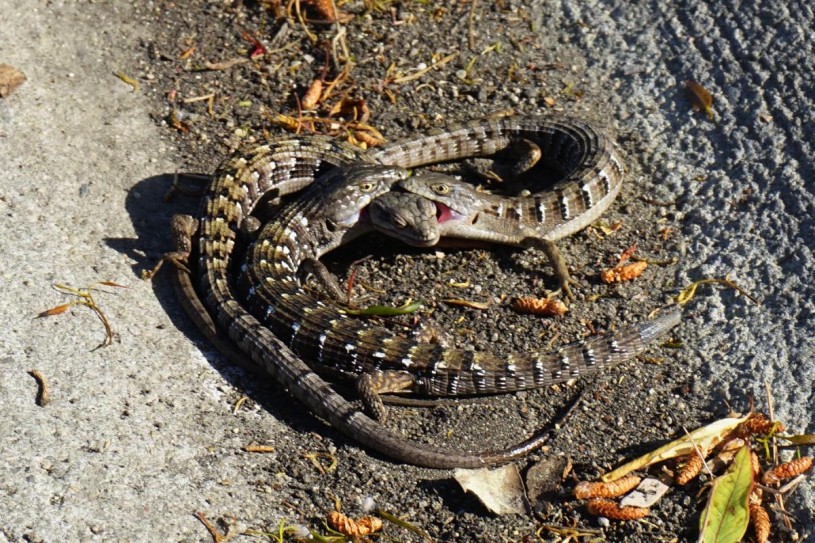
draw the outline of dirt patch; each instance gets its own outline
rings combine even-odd
[[[319,116],[327,119],[329,106],[342,100],[365,104],[371,115],[366,121],[390,140],[509,109],[522,114],[556,110],[614,123],[605,107],[608,93],[601,70],[588,65],[576,45],[583,34],[594,32],[574,21],[565,26],[512,2],[479,3],[473,16],[470,3],[442,4],[371,2],[342,8],[352,19],[342,25],[285,23],[271,2],[227,4],[196,1],[179,3],[161,2],[142,8],[140,18],[156,30],[130,71],[154,99],[154,116],[180,150],[179,171],[208,173],[235,148],[283,131],[278,115],[298,118],[298,102],[316,79],[332,80],[349,70]],[[610,288],[597,280],[599,269],[615,264],[620,253],[636,243],[639,256],[668,262],[679,253],[677,231],[664,238],[661,231],[674,225],[673,207],[651,202],[648,183],[635,183],[641,167],[632,160],[624,192],[601,223],[621,222],[624,228],[610,236],[589,229],[565,240],[560,247],[582,285],[568,315],[554,320],[519,315],[508,308],[509,297],[536,294],[556,285],[542,253],[508,248],[415,251],[380,237],[351,245],[329,256],[329,266],[344,278],[352,261],[373,254],[359,269],[359,276],[378,301],[399,305],[408,298],[424,300],[428,305],[419,318],[450,332],[452,343],[503,353],[557,345],[580,338],[591,330],[602,330],[641,320],[666,302],[674,287],[672,265],[654,265],[639,280]],[[668,352],[651,351],[659,363],[635,361],[580,384],[493,398],[449,402],[432,409],[393,408],[389,424],[398,432],[427,441],[473,448],[505,445],[537,429],[580,394],[581,406],[545,449],[521,464],[522,470],[549,454],[572,458],[578,479],[592,478],[614,464],[671,435],[680,423],[693,428],[701,412],[688,396],[688,370]],[[596,529],[597,520],[587,516],[580,505],[560,495],[553,502],[535,503],[529,515],[493,519],[474,498],[464,495],[446,473],[396,465],[373,455],[311,421],[304,427],[329,438],[320,445],[340,459],[337,469],[326,475],[287,460],[314,446],[313,439],[288,436],[276,443],[278,454],[255,473],[260,485],[273,485],[272,505],[295,504],[287,520],[316,527],[337,496],[352,513],[357,499],[372,495],[378,505],[427,530],[436,541],[531,541],[540,524],[569,525],[574,521]],[[693,489],[664,500],[649,523],[612,524],[603,531],[609,541],[649,541],[684,534],[693,523]],[[280,522],[277,514],[241,513],[241,503],[218,505],[254,528],[271,530]],[[440,301],[452,297],[492,302],[488,310],[454,308]],[[170,243],[163,223],[147,226],[159,234],[150,256],[156,258]],[[332,124],[318,123],[319,130],[347,138],[348,113]],[[620,144],[634,157],[641,142],[617,127]],[[254,389],[253,398],[266,407],[270,392]],[[274,478],[284,472],[284,483]]]

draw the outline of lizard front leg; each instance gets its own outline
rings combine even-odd
[[[176,268],[189,274],[190,271],[187,265],[192,248],[192,239],[198,229],[199,224],[197,220],[189,215],[174,215],[171,220],[171,228],[176,250],[171,252],[165,253],[152,270],[144,270],[142,273],[142,279],[148,280],[155,276],[165,262],[171,262]]]

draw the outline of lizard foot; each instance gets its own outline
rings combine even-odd
[[[376,420],[383,421],[387,418],[387,409],[383,403],[380,394],[404,391],[410,388],[414,383],[413,377],[406,373],[393,371],[379,372],[366,373],[359,376],[356,383],[357,391],[365,407],[367,413]]]
[[[142,271],[141,278],[145,280],[152,279],[156,274],[165,262],[171,262],[176,268],[190,274],[187,264],[192,248],[192,239],[198,228],[198,221],[191,216],[187,215],[174,215],[171,221],[171,228],[176,247],[175,251],[165,253],[152,270],[146,270]]]

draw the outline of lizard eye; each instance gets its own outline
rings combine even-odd
[[[359,189],[364,193],[372,192],[375,188],[377,184],[370,182],[366,182],[359,185]]]
[[[407,222],[403,217],[399,216],[395,216],[393,220],[393,224],[398,228],[403,228],[407,227]]]
[[[442,183],[437,183],[439,184],[435,184],[431,187],[433,191],[437,194],[441,195],[445,195],[449,193],[450,191],[450,186],[446,184]]]

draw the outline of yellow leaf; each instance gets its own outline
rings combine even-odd
[[[625,464],[601,477],[602,481],[606,482],[613,481],[633,471],[649,465],[682,456],[686,456],[695,451],[694,445],[703,450],[710,450],[723,440],[732,430],[749,418],[749,416],[738,418],[729,418],[721,419],[701,428],[695,430],[655,450]]]
[[[784,440],[794,445],[802,446],[805,445],[815,445],[815,434],[800,434],[802,435],[782,436],[778,436],[779,438]]]
[[[443,301],[448,304],[482,310],[490,307],[491,303],[473,301],[469,300],[459,299],[444,299]]]

